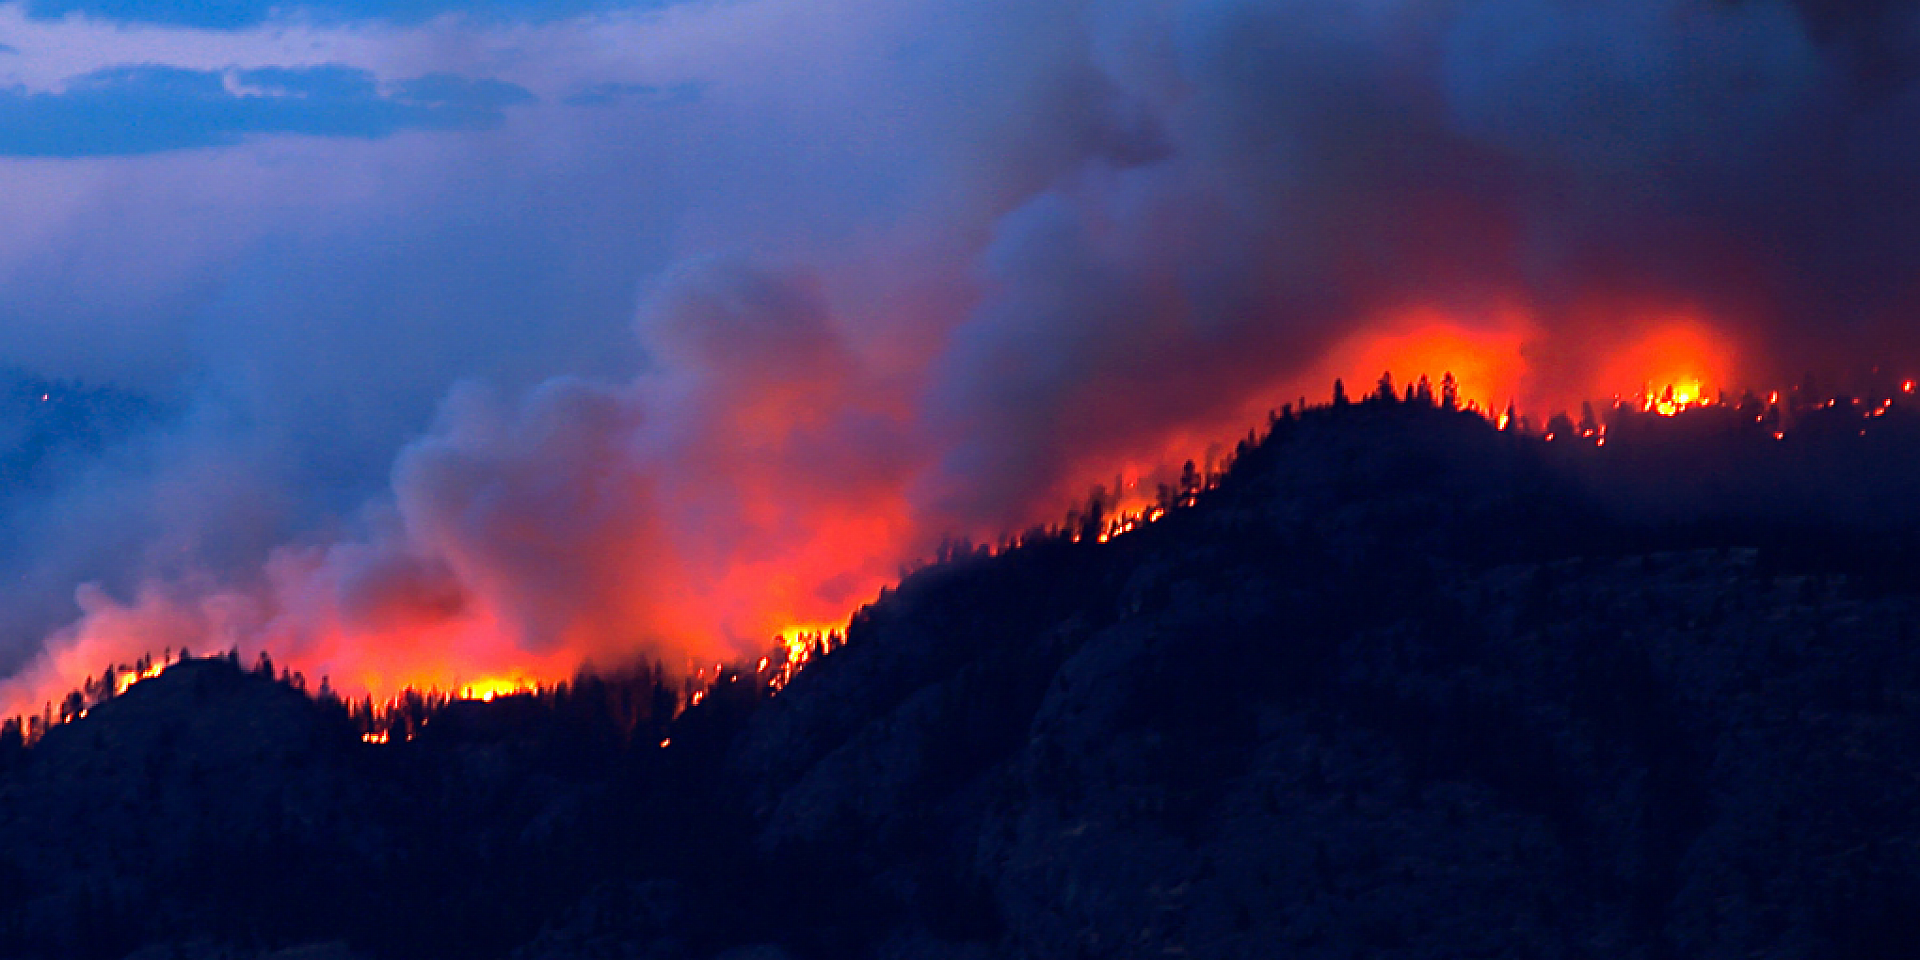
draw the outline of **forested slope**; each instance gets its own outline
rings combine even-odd
[[[675,717],[675,688],[649,669],[576,681],[563,693],[439,707],[408,743],[363,744],[344,709],[218,658],[175,668],[4,758],[0,785],[0,955],[39,957],[658,957],[1852,957],[1901,956],[1920,931],[1920,676],[1910,500],[1863,509],[1912,477],[1912,432],[1781,442],[1677,422],[1596,449],[1501,433],[1477,416],[1418,404],[1369,402],[1283,419],[1195,504],[1105,543],[1053,534],[992,555],[967,551],[915,573],[856,615],[843,645],[772,696],[748,670]]]

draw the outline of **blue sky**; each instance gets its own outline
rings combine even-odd
[[[327,22],[372,21],[415,23],[450,14],[495,21],[553,21],[645,5],[659,5],[665,0],[399,0],[322,0],[318,2],[285,3],[278,0],[209,0],[202,2],[171,0],[25,0],[26,14],[38,19],[57,19],[74,15],[112,21],[214,29],[241,29],[276,20],[296,19]]]
[[[408,129],[447,130],[483,128],[501,123],[504,109],[534,99],[526,90],[508,82],[439,75],[378,83],[368,71],[336,66],[209,71],[157,66],[106,68],[72,79],[61,92],[0,91],[0,156],[69,157],[136,154],[234,144],[249,133],[373,138]]]

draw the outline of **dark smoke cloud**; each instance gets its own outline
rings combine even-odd
[[[1297,367],[1336,335],[1400,303],[1436,303],[1470,315],[1515,296],[1538,318],[1534,382],[1581,381],[1608,347],[1665,314],[1702,316],[1751,346],[1753,379],[1788,376],[1792,365],[1911,361],[1912,268],[1920,264],[1912,167],[1919,94],[1905,80],[1888,90],[1889,67],[1915,62],[1913,8],[1659,2],[1599,4],[1498,0],[1483,3],[1125,5],[1092,38],[1126,59],[1103,62],[1111,116],[1141,116],[1159,155],[1089,150],[1084,165],[1002,219],[984,258],[988,299],[955,334],[930,410],[957,425],[944,476],[954,495],[991,504],[1020,503],[1068,472],[1075,456],[1188,423]]]
[[[193,411],[80,472],[52,503],[89,547],[23,565],[37,588],[100,579],[54,650],[90,649],[149,621],[274,645],[339,672],[376,661],[540,666],[638,653],[669,658],[750,651],[781,618],[831,619],[949,532],[985,537],[1052,516],[1091,483],[1235,436],[1351,342],[1424,310],[1472,333],[1524,318],[1524,395],[1566,401],[1598,389],[1607,355],[1682,319],[1738,348],[1736,374],[1760,384],[1811,367],[1911,362],[1920,260],[1920,85],[1912,5],[1662,0],[1264,0],[862,4],[759,2],[681,5],[653,19],[582,21],[516,52],[521,72],[487,70],[542,94],[495,130],[368,144],[253,145],[126,170],[33,171],[77,199],[60,211],[77,224],[124,223],[115,236],[52,227],[0,260],[43,316],[0,336],[0,347],[31,367],[122,376]],[[188,232],[192,206],[153,199],[220,175],[215,231]],[[648,70],[589,76],[578,65],[615,28]],[[108,343],[123,326],[148,349],[116,353]],[[125,278],[99,263],[148,263]]]

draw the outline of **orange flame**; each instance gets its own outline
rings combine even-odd
[[[608,585],[593,597],[605,603],[533,644],[516,630],[513,601],[488,588],[486,556],[473,559],[454,541],[447,556],[478,569],[451,598],[430,585],[380,595],[352,615],[333,600],[344,588],[327,551],[285,549],[268,564],[265,588],[220,590],[149,588],[122,602],[91,589],[80,592],[85,617],[49,644],[47,654],[29,673],[0,683],[0,701],[28,713],[107,661],[128,662],[161,646],[193,646],[204,654],[237,645],[248,662],[264,648],[345,696],[387,698],[408,687],[486,700],[569,676],[593,657],[608,662],[641,649],[680,651],[703,662],[663,665],[696,677],[716,656],[745,659],[777,689],[814,658],[842,643],[849,612],[894,579],[899,561],[927,553],[926,531],[917,529],[902,477],[890,475],[826,495],[724,458],[667,478],[635,475],[662,488],[616,496],[666,498],[696,490],[706,471],[723,478],[732,522],[755,533],[723,557],[676,551],[670,534],[646,545],[666,555],[635,564],[627,528],[590,532],[584,545],[554,551],[555,557],[584,556]],[[1382,371],[1391,372],[1398,392],[1425,375],[1437,400],[1443,375],[1453,375],[1459,405],[1494,413],[1515,402],[1530,408],[1530,348],[1540,329],[1526,310],[1506,305],[1467,313],[1418,305],[1390,313],[1330,347],[1306,375],[1286,379],[1293,389],[1257,397],[1260,412],[1299,395],[1322,403],[1334,378],[1343,378],[1355,400],[1372,392]],[[1670,320],[1592,362],[1590,396],[1639,396],[1666,412],[1705,401],[1712,386],[1727,383],[1737,358],[1729,340],[1698,320]],[[1156,483],[1211,440],[1233,437],[1232,425],[1211,433],[1194,420],[1125,448],[1122,473],[1105,492],[1105,526],[1090,535],[1101,541],[1125,534],[1194,499],[1188,488],[1169,504]],[[752,406],[723,428],[750,440],[755,458],[763,448],[804,450],[809,420],[785,408],[768,410]],[[631,476],[559,478],[624,490]],[[1069,482],[1103,482],[1115,476],[1085,465]],[[1061,502],[1033,505],[1033,515],[1057,518]],[[1218,460],[1200,456],[1203,490]],[[562,492],[597,507],[591,495],[570,489]],[[1006,531],[962,531],[991,538]],[[534,531],[535,547],[553,548]],[[539,477],[537,457],[527,473]]]
[[[1687,407],[1712,402],[1712,390],[1723,388],[1730,381],[1739,354],[1730,339],[1703,324],[1686,319],[1665,324],[1622,348],[1610,352],[1598,370],[1601,394],[1624,400],[1638,400],[1643,409],[1670,415]]]
[[[1382,372],[1393,374],[1396,390],[1402,391],[1421,376],[1428,377],[1436,393],[1442,376],[1451,373],[1458,385],[1459,406],[1495,410],[1522,393],[1527,372],[1524,347],[1535,331],[1525,312],[1506,307],[1477,320],[1462,319],[1435,307],[1416,307],[1389,316],[1383,322],[1337,343],[1299,384],[1296,391],[1319,400],[1336,377],[1344,381],[1349,395],[1357,399],[1373,391]]]

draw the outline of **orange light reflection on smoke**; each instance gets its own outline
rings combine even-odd
[[[1429,378],[1436,399],[1439,395],[1441,377],[1450,372],[1458,384],[1459,405],[1465,407],[1471,401],[1482,410],[1499,410],[1522,393],[1528,368],[1522,349],[1533,334],[1531,322],[1518,310],[1504,309],[1479,318],[1459,317],[1437,308],[1421,307],[1397,312],[1386,321],[1337,343],[1294,389],[1313,403],[1324,403],[1334,378],[1342,379],[1349,397],[1358,400],[1373,391],[1382,372],[1391,372],[1396,390],[1401,393],[1423,375]]]
[[[457,610],[425,606],[377,626],[342,622],[338,609],[306,610],[286,598],[314,592],[293,587],[274,597],[236,596],[233,609],[261,611],[252,621],[225,629],[207,604],[177,608],[141,600],[87,621],[89,634],[55,648],[35,682],[18,682],[3,691],[13,710],[31,712],[109,660],[124,663],[167,643],[213,653],[208,637],[238,637],[244,666],[264,649],[317,685],[323,675],[343,697],[384,700],[407,688],[486,698],[568,678],[584,664],[618,668],[621,656],[666,650],[701,659],[754,662],[780,637],[789,664],[811,657],[815,638],[845,631],[849,613],[895,579],[900,561],[930,553],[902,491],[887,481],[860,484],[860,495],[825,493],[744,469],[730,503],[755,536],[739,538],[749,548],[716,556],[689,549],[659,565],[674,576],[614,578],[621,601],[591,612],[591,634],[522,638],[506,605],[480,585]],[[1554,396],[1541,396],[1525,350],[1539,332],[1529,314],[1511,307],[1460,313],[1422,305],[1395,311],[1333,345],[1307,371],[1260,397],[1254,418],[1233,410],[1132,448],[1127,463],[1086,463],[1054,500],[1032,505],[1036,521],[1058,520],[1060,508],[1081,502],[1094,482],[1105,488],[1107,513],[1152,518],[1163,483],[1178,482],[1181,464],[1191,456],[1204,473],[1266,409],[1301,396],[1322,405],[1336,377],[1355,401],[1372,393],[1382,372],[1391,372],[1397,395],[1425,375],[1437,400],[1444,374],[1456,378],[1459,402],[1496,415],[1511,402],[1541,418],[1583,398],[1659,396],[1671,384],[1673,404],[1691,404],[1729,381],[1737,356],[1730,341],[1692,318],[1679,318],[1600,351],[1585,369],[1550,384]],[[799,442],[810,424],[803,417],[781,430],[747,423],[743,429],[760,446]],[[318,560],[296,556],[281,570],[287,583],[305,584]],[[988,542],[1012,531],[971,531]],[[661,664],[671,671],[696,672],[685,662]],[[670,536],[659,546],[675,552]]]
[[[1739,353],[1731,340],[1703,324],[1683,318],[1663,325],[1621,347],[1609,349],[1598,371],[1598,380],[1594,385],[1594,395],[1641,402],[1649,409],[1669,414],[1687,406],[1711,401],[1715,392],[1730,383]]]

